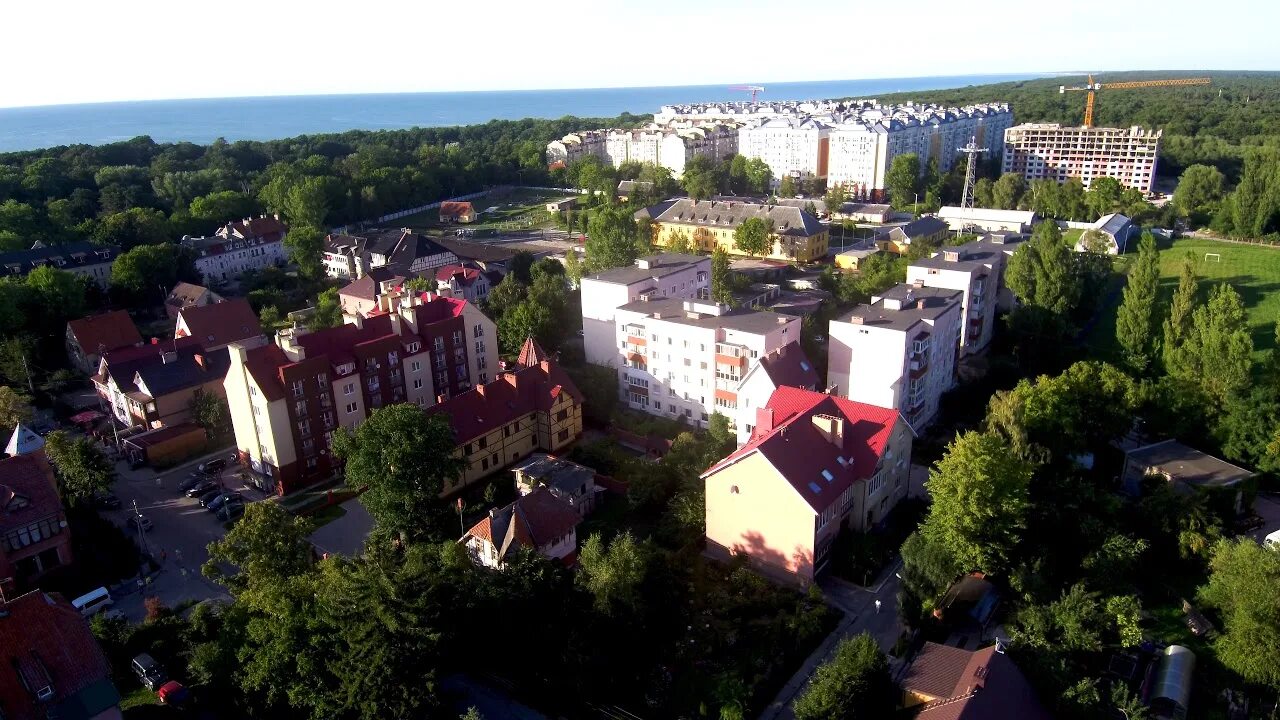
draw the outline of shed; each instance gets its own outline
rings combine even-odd
[[[205,446],[207,435],[202,427],[192,422],[185,422],[136,434],[122,442],[132,464],[139,465],[146,463],[153,465],[172,465],[191,456]]]
[[[1156,679],[1150,698],[1150,705],[1155,712],[1163,717],[1185,717],[1189,704],[1192,686],[1192,678],[1195,666],[1195,655],[1190,649],[1179,645],[1169,645],[1164,651],[1158,667]]]

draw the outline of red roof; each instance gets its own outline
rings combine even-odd
[[[914,660],[902,682],[904,689],[939,698],[924,705],[916,717],[925,720],[994,720],[1008,718],[1046,720],[1050,717],[1040,704],[1024,675],[1006,654],[996,652],[994,646],[971,652],[928,641]]]
[[[269,241],[273,241],[281,239],[288,229],[282,221],[273,216],[261,216],[244,220],[240,220],[229,223],[225,226],[225,231],[246,238],[262,238]]]
[[[0,459],[0,532],[26,525],[45,516],[61,512],[62,508],[52,469],[42,452]]]
[[[531,367],[539,364],[544,360],[550,359],[550,357],[531,335],[525,341],[521,348],[516,364],[521,367]]]
[[[439,213],[442,216],[446,216],[451,217],[473,212],[473,207],[471,202],[463,201],[445,201],[440,204]]]
[[[448,416],[458,445],[464,444],[531,412],[549,410],[561,392],[568,392],[578,403],[582,403],[582,395],[564,371],[557,365],[549,361],[543,361],[537,365],[502,374],[492,381],[455,396],[428,409],[429,413],[442,413]]]
[[[85,354],[98,354],[102,352],[139,344],[142,338],[128,313],[121,309],[70,321],[68,324],[73,336]]]
[[[795,489],[815,511],[820,512],[836,500],[855,481],[867,479],[873,475],[899,418],[898,412],[822,393],[782,385],[776,389],[758,416],[772,411],[772,428],[761,419],[751,441],[719,462],[703,474],[704,478],[719,471],[756,452],[760,452]],[[829,441],[814,423],[815,416],[829,416],[843,421],[843,432],[837,442]]]
[[[185,307],[180,312],[179,317],[189,331],[190,336],[195,338],[207,348],[225,345],[238,340],[242,340],[261,335],[262,331],[258,318],[245,298],[235,298],[223,302],[197,307]]]
[[[809,360],[797,340],[789,343],[761,357],[759,363],[762,371],[766,373],[776,386],[786,386],[818,390],[819,377],[813,365]]]
[[[581,517],[569,504],[541,486],[529,494],[518,498],[511,504],[494,510],[468,531],[468,535],[485,539],[497,546],[499,558],[505,558],[509,553],[524,547],[538,549],[549,545],[573,531],[581,521]]]
[[[52,708],[98,683],[104,683],[111,691],[82,696],[90,715],[94,716],[118,703],[120,697],[109,684],[110,665],[81,614],[60,596],[34,591],[3,603],[4,617],[0,617],[0,704],[9,718],[43,718]],[[43,702],[37,699],[35,692],[44,687],[51,687],[54,696]]]
[[[481,272],[475,268],[466,267],[460,264],[449,264],[437,269],[435,278],[439,282],[448,282],[455,279],[461,286],[467,286],[478,280],[481,276]]]

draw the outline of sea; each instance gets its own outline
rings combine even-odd
[[[749,94],[726,85],[577,89],[251,97],[96,103],[0,109],[0,153],[74,144],[106,144],[145,135],[158,142],[191,142],[205,145],[215,140],[269,140],[309,134],[341,132],[354,129],[375,130],[478,124],[497,119],[580,117],[613,117],[625,112],[650,114],[669,104],[749,99]],[[794,100],[850,97],[871,98],[881,94],[944,89],[983,84],[1033,79],[1046,74],[988,74],[970,75],[764,84],[766,90],[757,97],[763,100]]]

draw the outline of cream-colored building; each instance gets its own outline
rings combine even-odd
[[[907,267],[907,285],[921,284],[926,287],[961,291],[960,345],[964,354],[978,353],[988,346],[995,333],[998,300],[1004,287],[1004,272],[1008,259],[1021,242],[1003,243],[1003,236],[993,236],[958,246],[948,246],[926,258],[920,258]],[[999,237],[1001,242],[994,242],[990,237]]]
[[[583,277],[580,283],[586,361],[598,365],[619,367],[616,338],[616,308],[639,300],[642,294],[684,299],[705,298],[710,294],[710,257],[676,253],[662,253],[638,258],[632,267],[614,268]]]
[[[814,118],[794,116],[779,116],[747,123],[739,131],[738,153],[745,157],[762,160],[771,170],[775,188],[779,185],[784,176],[808,176],[823,178],[828,177],[828,143],[830,124]]]
[[[814,262],[827,256],[829,235],[828,228],[813,215],[798,207],[744,202],[735,200],[706,200],[678,199],[639,211],[636,216],[649,217],[654,246],[665,247],[670,245],[675,234],[682,234],[698,251],[709,253],[720,247],[732,255],[748,255],[735,247],[734,231],[748,218],[757,218],[772,224],[773,232],[768,253],[760,257],[787,262]]]
[[[1009,128],[1005,133],[1002,167],[1003,173],[1018,173],[1026,180],[1051,179],[1060,183],[1072,178],[1080,179],[1087,190],[1095,178],[1113,177],[1126,187],[1149,194],[1153,191],[1162,131],[1135,126],[1128,128],[1112,128],[1065,126],[1054,123],[1031,123]]]

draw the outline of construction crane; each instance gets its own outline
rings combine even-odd
[[[1211,79],[1206,77],[1198,78],[1163,79],[1155,80],[1102,83],[1095,83],[1093,75],[1089,74],[1086,86],[1080,87],[1072,87],[1060,86],[1060,94],[1070,91],[1086,91],[1087,95],[1083,126],[1087,128],[1093,127],[1093,112],[1096,92],[1103,89],[1112,90],[1131,89],[1153,87],[1164,87],[1206,85],[1210,84]]]
[[[755,104],[757,94],[765,91],[765,87],[754,85],[732,85],[727,89],[738,91],[745,91],[751,93],[751,102]]]
[[[961,204],[961,208],[974,208],[974,190],[976,175],[976,167],[979,153],[987,152],[989,148],[979,148],[976,142],[976,137],[971,137],[970,141],[963,148],[957,148],[958,151],[967,155],[967,169]]]

